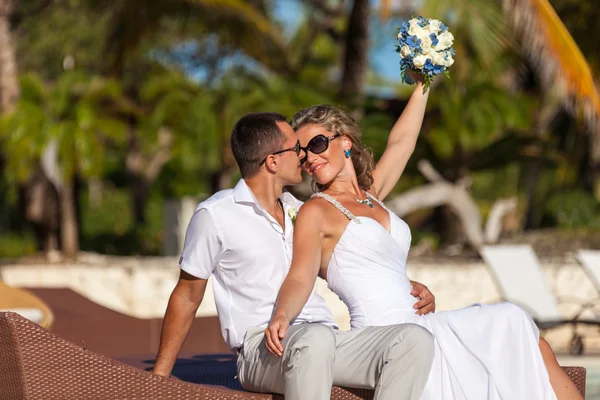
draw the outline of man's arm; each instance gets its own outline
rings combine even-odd
[[[207,279],[199,279],[189,274],[182,270],[180,276],[179,280],[170,297],[164,319],[162,328],[160,344],[156,362],[153,371],[156,375],[166,376],[170,375],[176,359],[188,334],[195,316],[196,311],[202,300],[204,295],[207,283]]]
[[[410,280],[413,290],[411,291],[411,295],[418,297],[420,300],[412,306],[417,310],[416,314],[420,315],[424,315],[435,311],[436,304],[435,303],[435,297],[431,291],[424,285],[418,282]]]

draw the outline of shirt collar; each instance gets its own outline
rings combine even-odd
[[[244,179],[240,179],[240,180],[236,185],[233,190],[234,199],[236,203],[250,203],[262,208]],[[280,198],[285,208],[294,208],[298,209],[303,203],[299,200],[295,198],[292,194],[285,190],[284,190]]]
[[[253,203],[259,205],[254,195],[251,190],[246,183],[244,179],[240,179],[236,185],[233,190],[234,199],[236,203]]]

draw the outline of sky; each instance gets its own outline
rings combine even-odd
[[[370,34],[371,47],[369,57],[370,67],[386,80],[396,84],[400,84],[399,59],[398,55],[395,51],[396,37],[396,27],[400,23],[397,21],[393,21],[384,26],[380,23],[372,23],[370,26],[371,30]],[[298,26],[302,19],[302,9],[300,5],[300,0],[276,0],[274,10],[276,18],[284,22],[284,26],[288,35],[292,33]],[[377,6],[378,1],[372,1],[374,7]]]

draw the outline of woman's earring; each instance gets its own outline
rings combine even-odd
[[[348,158],[350,157],[351,153],[350,149],[346,149],[344,155],[345,153],[345,157]]]

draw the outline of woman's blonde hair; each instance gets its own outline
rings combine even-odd
[[[333,134],[339,134],[345,136],[352,141],[351,158],[360,188],[366,191],[370,189],[373,183],[372,172],[374,168],[374,160],[371,152],[361,141],[361,134],[358,126],[354,120],[343,111],[332,106],[326,105],[319,105],[301,110],[294,115],[290,123],[291,127],[296,131],[302,127],[308,125],[317,125],[321,126]],[[320,191],[325,185],[316,184],[317,187]]]

